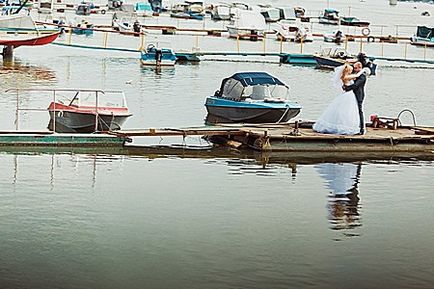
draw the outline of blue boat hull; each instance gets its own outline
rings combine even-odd
[[[287,102],[279,103],[267,103],[263,102],[255,103],[249,103],[219,99],[214,97],[208,97],[205,105],[208,113],[205,121],[210,124],[221,123],[269,123],[286,122],[295,117],[300,113],[302,107],[297,104]]]

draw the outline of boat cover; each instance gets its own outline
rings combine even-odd
[[[423,38],[434,38],[434,28],[430,28],[425,26],[418,26],[417,31],[417,36]]]
[[[242,96],[245,87],[252,86],[268,84],[271,85],[286,85],[278,79],[272,76],[265,72],[240,72],[242,73],[237,73],[228,78],[224,79],[222,82],[219,94],[221,96],[233,99],[240,99]]]

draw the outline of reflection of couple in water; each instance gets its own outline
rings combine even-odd
[[[330,191],[327,208],[329,214],[328,218],[331,224],[332,229],[339,230],[346,229],[350,229],[361,226],[359,218],[359,193],[358,188],[361,171],[361,164],[346,163],[342,164],[327,163],[315,166],[318,172],[327,182],[327,187]]]

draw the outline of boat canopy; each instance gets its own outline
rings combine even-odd
[[[239,29],[260,30],[264,30],[267,28],[265,20],[261,13],[257,11],[247,10],[237,10],[234,23],[235,27]]]
[[[249,97],[253,99],[263,99],[267,97],[275,97],[274,92],[279,93],[277,94],[282,95],[282,91],[279,89],[274,89],[270,92],[265,88],[270,86],[274,87],[278,86],[285,89],[284,93],[286,98],[286,92],[289,88],[282,82],[278,79],[264,72],[243,72],[241,73],[237,73],[228,78],[223,80],[221,86],[218,96],[226,98],[234,99],[239,100],[244,99]]]
[[[325,9],[325,12],[331,14],[337,14],[340,12],[337,10],[332,8],[329,8]]]
[[[434,28],[430,28],[425,26],[418,26],[417,31],[417,37],[426,38],[434,38]]]

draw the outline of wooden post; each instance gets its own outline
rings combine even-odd
[[[56,108],[56,92],[57,91],[53,90],[53,131],[55,134],[56,130],[56,119],[57,115]]]
[[[145,41],[145,35],[142,31],[140,34],[140,45],[139,50],[143,50],[145,49],[144,45]]]
[[[301,38],[300,45],[300,54],[303,54],[303,38]]]
[[[16,115],[15,124],[16,130],[19,130],[19,91],[17,88],[16,93]]]
[[[345,40],[345,49],[347,52],[348,48],[348,38],[346,35]]]
[[[381,56],[384,57],[384,41],[382,41],[381,44]]]
[[[71,45],[72,35],[73,28],[71,27],[68,32],[67,44],[70,45]]]
[[[396,26],[396,37],[398,37],[399,31],[398,33],[399,28],[398,25],[394,25]]]
[[[408,47],[408,43],[405,43],[404,54],[404,59],[407,59],[407,53]]]
[[[95,108],[95,125],[94,132],[97,132],[98,130],[98,123],[99,119],[98,110],[98,91],[96,91]]]
[[[108,38],[108,32],[105,32],[103,36],[103,47],[106,48],[107,48]]]
[[[263,41],[262,40],[263,44],[263,53],[265,56],[266,50],[266,34],[264,34]]]
[[[196,35],[195,40],[195,49],[198,50],[199,50],[199,37],[200,36]]]
[[[279,53],[282,54],[283,52],[283,37],[280,37],[280,42]]]
[[[240,39],[238,38],[240,38],[238,34],[236,38],[237,53],[240,53]]]
[[[360,38],[360,45],[359,52],[363,52],[363,38]]]
[[[349,6],[348,9],[348,16],[351,16],[351,6]]]
[[[427,44],[425,44],[424,47],[424,60],[426,60],[427,48]]]

